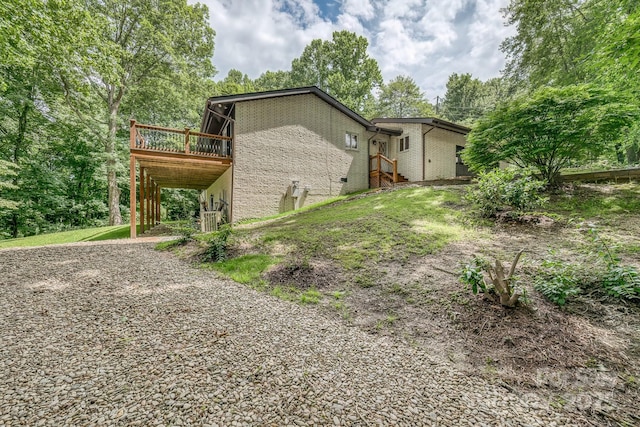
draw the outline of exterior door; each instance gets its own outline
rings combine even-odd
[[[456,149],[456,176],[470,176],[473,174],[469,171],[468,167],[463,161],[460,154],[461,152],[464,148],[463,146],[458,146],[457,144]]]

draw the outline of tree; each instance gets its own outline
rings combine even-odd
[[[552,185],[557,184],[560,170],[573,162],[597,155],[610,148],[612,142],[619,138],[621,129],[631,124],[638,116],[638,110],[625,99],[613,93],[587,85],[574,85],[561,88],[544,87],[529,95],[521,96],[481,118],[467,137],[468,143],[463,153],[464,161],[474,170],[479,171],[494,167],[500,161],[510,162],[520,167],[531,167],[537,170],[543,180]]]
[[[274,72],[270,71],[267,71],[262,74],[254,81],[255,90],[266,91],[284,89],[292,87],[291,75],[291,71],[283,71],[279,70]]]
[[[62,70],[60,74],[66,90],[68,100],[85,126],[93,130],[95,136],[104,148],[108,189],[109,224],[120,224],[122,220],[120,210],[120,191],[117,178],[118,164],[116,141],[120,108],[133,88],[150,87],[162,82],[178,82],[196,77],[203,79],[211,77],[215,71],[210,60],[213,53],[213,30],[207,25],[208,13],[207,7],[197,4],[188,6],[185,0],[159,0],[155,2],[115,0],[87,0],[87,9],[97,22],[97,29],[101,39],[98,45],[83,47],[92,55],[82,68],[80,78],[76,78]],[[170,103],[173,99],[165,99]]]
[[[76,46],[89,45],[94,35],[92,18],[78,1],[70,0],[45,1],[33,0],[22,1],[8,0],[0,4],[0,47],[4,57],[0,67],[0,158],[15,165],[17,173],[12,175],[11,188],[5,192],[15,201],[20,203],[22,209],[6,211],[0,216],[0,222],[11,237],[17,237],[21,229],[25,228],[26,218],[32,205],[38,210],[41,205],[28,203],[30,198],[38,197],[38,192],[32,193],[23,186],[31,180],[32,166],[38,162],[43,163],[47,160],[34,155],[56,135],[49,133],[48,125],[60,119],[57,102],[62,93],[57,75],[57,70],[77,70],[84,58],[83,52],[75,50]],[[12,19],[9,26],[5,20],[7,16]]]
[[[368,42],[366,38],[347,31],[333,32],[332,41],[325,41],[318,39],[313,40],[304,50],[301,56],[292,61],[291,79],[294,86],[307,86],[314,85],[325,91],[356,112],[363,112],[367,102],[372,96],[373,89],[382,84],[382,78],[376,59],[370,58],[367,52]]]
[[[5,210],[12,210],[17,209],[18,205],[16,201],[3,198],[2,193],[3,190],[12,189],[16,189],[17,187],[13,182],[13,177],[17,176],[16,170],[17,166],[10,162],[4,160],[0,160],[0,211]]]
[[[376,115],[380,117],[428,117],[434,114],[433,107],[428,103],[420,89],[413,79],[409,76],[404,76],[400,75],[388,83],[382,85],[378,99]]]
[[[253,82],[247,75],[236,69],[231,69],[223,80],[217,83],[215,87],[217,95],[229,95],[254,92],[256,90]]]
[[[482,82],[468,73],[462,74],[453,73],[449,78],[446,87],[446,93],[442,105],[442,112],[445,117],[454,122],[461,123],[470,124],[485,112],[485,107],[482,102],[484,95],[484,88]]]
[[[588,0],[511,0],[509,5],[503,10],[507,25],[516,25],[517,33],[503,42],[501,49],[507,56],[506,75],[529,84],[534,87],[542,85],[565,85],[585,82],[586,76],[582,60],[583,56],[592,50],[607,21],[615,14],[615,1],[607,2]]]

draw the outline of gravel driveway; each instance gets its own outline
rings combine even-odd
[[[533,395],[518,396],[507,389],[478,378],[466,376],[427,352],[375,337],[322,316],[318,311],[273,298],[191,266],[166,253],[153,251],[153,244],[125,241],[24,249],[0,250],[0,425],[217,425],[221,426],[348,425],[358,426],[485,425],[583,425],[583,420],[564,418]]]

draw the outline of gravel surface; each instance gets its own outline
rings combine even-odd
[[[110,242],[25,249],[0,250],[0,425],[154,425],[283,426],[287,425],[420,426],[481,425],[530,426],[583,425],[583,420],[565,418],[532,394],[520,397],[504,387],[465,375],[424,351],[376,337],[322,316],[319,311],[285,302],[193,267],[166,253],[154,251],[152,242]]]

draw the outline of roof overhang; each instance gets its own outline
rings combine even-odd
[[[385,123],[400,124],[406,123],[415,124],[423,124],[446,130],[465,135],[471,131],[471,128],[441,119],[435,118],[374,118],[372,121],[373,124]]]
[[[291,96],[313,94],[344,114],[365,127],[367,131],[392,135],[400,135],[397,130],[380,127],[376,126],[322,90],[315,86],[268,91],[212,97],[208,99],[203,116],[201,127],[201,132],[210,133],[217,133],[210,129],[215,115],[224,115],[231,111],[232,105],[238,102],[243,102],[268,99]]]

